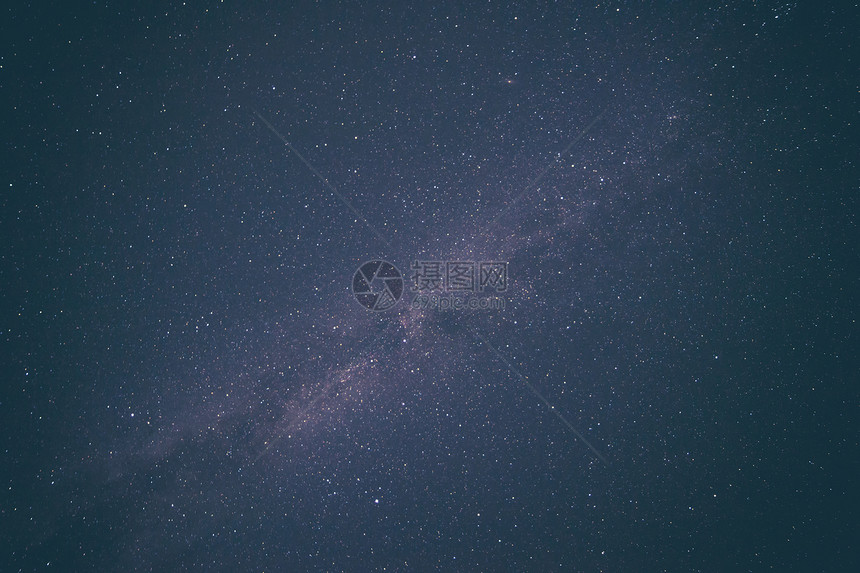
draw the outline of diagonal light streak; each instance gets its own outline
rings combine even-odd
[[[526,377],[512,364],[483,336],[478,331],[471,328],[467,327],[478,340],[486,345],[507,367],[546,407],[581,441],[606,465],[608,465],[608,461],[567,419],[561,412],[552,405],[534,385],[530,383]]]
[[[308,169],[338,198],[342,201],[345,206],[374,233],[375,236],[379,239],[390,249],[394,252],[394,248],[388,240],[374,227],[370,224],[364,216],[353,206],[351,202],[334,187],[304,156],[262,115],[255,109],[251,108],[256,117],[285,144],[290,151],[295,154]]]

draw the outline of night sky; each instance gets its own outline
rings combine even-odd
[[[50,7],[6,5],[0,18],[0,190],[0,571],[854,571],[860,565],[857,290],[858,102],[857,7],[793,2],[555,3],[421,2],[375,6],[354,2],[55,3]],[[369,311],[353,297],[353,273],[373,259],[391,262],[409,285],[416,261],[507,261],[504,309],[413,309],[410,291],[388,311]]]

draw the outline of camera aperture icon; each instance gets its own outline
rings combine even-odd
[[[404,288],[404,282],[400,271],[392,264],[383,260],[374,260],[362,264],[356,271],[353,278],[352,289],[356,300],[366,308],[375,311],[382,311],[387,310],[394,306],[402,296]]]

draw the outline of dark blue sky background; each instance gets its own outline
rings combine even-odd
[[[294,2],[150,4],[7,5],[0,21],[0,131],[4,135],[0,187],[0,571],[222,571],[854,571],[858,563],[855,479],[858,474],[857,359],[857,9],[779,2],[736,3],[410,3]],[[386,258],[406,273],[414,259],[509,261],[510,285],[504,311],[418,312],[404,302],[386,313],[370,313],[352,299],[351,278],[362,261]],[[530,383],[577,432],[571,431],[527,388]]]

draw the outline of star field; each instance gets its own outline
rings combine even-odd
[[[101,2],[73,8],[15,6],[4,9],[0,65],[4,169],[0,180],[2,392],[0,396],[0,571],[626,571],[853,571],[858,563],[852,477],[858,473],[856,314],[857,80],[851,7],[825,8],[783,2],[645,7],[633,3],[559,4],[298,2],[291,6],[223,2],[134,7]],[[510,272],[503,310],[413,310],[407,293],[394,309],[372,313],[350,291],[357,267],[376,259],[390,261],[407,277],[414,260],[506,261]]]

